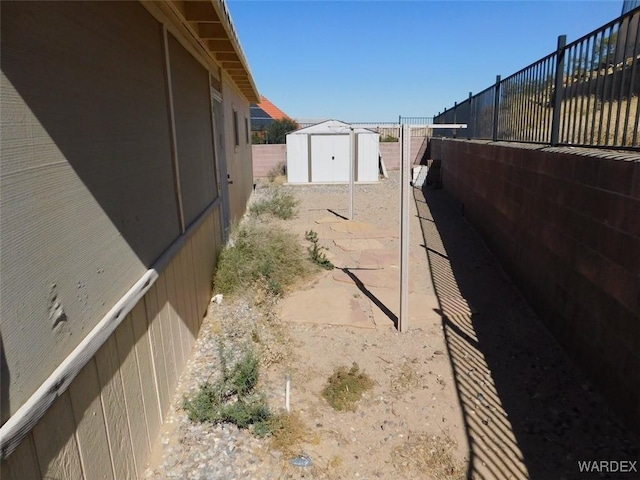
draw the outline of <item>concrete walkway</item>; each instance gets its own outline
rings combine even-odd
[[[394,230],[372,223],[355,220],[348,221],[336,214],[329,214],[314,221],[306,228],[312,228],[329,248],[325,254],[337,268],[324,274],[311,285],[286,297],[281,304],[281,318],[287,322],[340,325],[362,328],[396,328],[399,309],[399,230]],[[415,204],[411,201],[413,234],[411,238],[409,310],[409,328],[419,327],[429,320],[438,319],[436,298],[429,280],[428,266],[421,243],[420,225]]]

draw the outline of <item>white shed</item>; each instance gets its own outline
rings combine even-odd
[[[289,133],[286,137],[287,155],[287,168],[288,182],[293,184],[310,183],[344,183],[349,181],[350,150],[350,124],[334,120],[329,120],[324,122]],[[379,169],[379,134],[370,130],[359,128],[355,128],[356,156],[355,181],[360,182],[377,182]]]

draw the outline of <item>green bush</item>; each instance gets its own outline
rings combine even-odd
[[[281,188],[271,188],[267,190],[265,198],[256,200],[250,205],[249,210],[250,214],[257,216],[265,214],[270,214],[278,218],[285,220],[293,218],[297,215],[297,207],[299,202],[292,193],[284,192]]]
[[[256,145],[257,144],[266,144],[265,133],[264,131],[253,131],[252,134],[252,144]]]
[[[279,296],[298,279],[306,275],[311,269],[296,236],[275,225],[264,225],[250,221],[236,228],[232,235],[232,241],[229,246],[225,247],[220,256],[214,282],[214,287],[217,292],[225,294],[233,294],[254,287],[258,285],[265,288],[269,293]]]
[[[191,399],[184,399],[183,406],[191,421],[198,422],[223,423],[232,423],[243,429],[254,425],[254,432],[258,435],[266,435],[270,430],[269,426],[272,416],[264,397],[256,392],[259,375],[259,362],[252,350],[248,349],[236,364],[231,371],[228,370],[226,353],[220,343],[220,353],[222,373],[222,378],[215,383],[205,382]]]
[[[244,397],[252,393],[257,386],[259,373],[258,374],[259,364],[258,358],[254,355],[252,350],[248,350],[244,357],[235,365],[229,377],[228,382],[232,386],[233,392],[241,397]]]
[[[269,144],[286,144],[286,134],[296,130],[299,128],[298,124],[293,120],[287,117],[274,121],[267,126],[265,132],[265,141]]]
[[[389,134],[381,136],[380,141],[381,142],[397,142],[399,138],[392,135],[387,135]]]

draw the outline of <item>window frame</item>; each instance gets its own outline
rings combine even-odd
[[[239,130],[238,117],[238,113],[236,109],[234,107],[233,112],[233,117],[234,135],[235,147],[239,147],[240,143],[239,138]]]

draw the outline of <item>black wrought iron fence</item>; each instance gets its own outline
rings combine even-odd
[[[564,35],[559,37],[556,51],[504,79],[498,77],[494,85],[475,95],[434,117],[434,123],[466,123],[468,128],[457,132],[458,137],[560,145],[595,146],[640,149],[638,134],[640,111],[638,103],[640,92],[640,6],[568,45]],[[434,135],[454,136],[454,131],[434,130]]]
[[[399,116],[398,122],[399,124],[414,125],[428,125],[433,123],[433,117],[417,117],[403,116]]]

